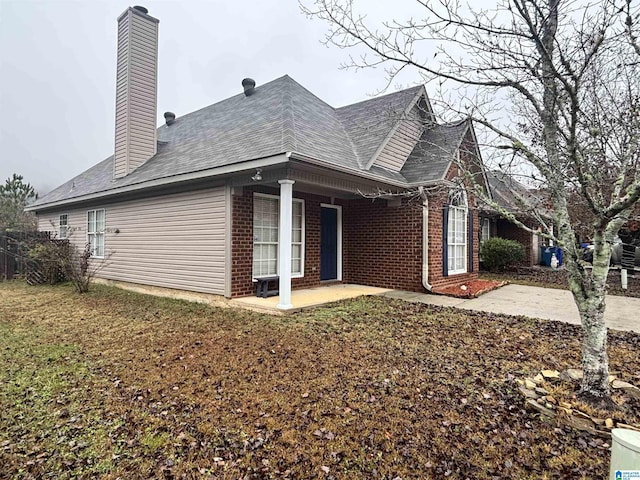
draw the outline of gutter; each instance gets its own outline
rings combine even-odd
[[[428,250],[429,246],[428,235],[429,231],[428,224],[429,219],[428,206],[428,198],[425,197],[423,204],[423,227],[422,231],[423,237],[423,242],[422,247],[423,253],[422,276],[422,285],[427,291],[431,292],[433,287],[428,281],[429,268],[428,266],[429,256],[429,252]]]
[[[151,188],[204,179],[217,177],[224,175],[233,174],[243,170],[251,170],[279,164],[286,164],[289,160],[289,154],[281,154],[275,156],[217,167],[201,171],[177,175],[133,184],[71,198],[28,206],[25,209],[26,212],[45,210],[61,206],[89,201],[97,199],[107,199],[116,195],[125,193],[134,192]]]

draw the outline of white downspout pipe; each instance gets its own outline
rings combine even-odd
[[[423,238],[422,247],[422,285],[427,291],[431,292],[433,287],[428,280],[429,268],[428,264],[429,258],[429,251],[428,253],[429,243],[428,236],[429,230],[428,223],[429,219],[428,206],[428,200],[425,195],[422,212],[423,222],[422,234]]]

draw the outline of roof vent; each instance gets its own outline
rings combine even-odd
[[[253,94],[255,90],[256,81],[250,78],[246,78],[242,80],[242,85],[244,89],[245,96],[249,96]]]
[[[175,113],[169,111],[164,113],[164,117],[165,119],[166,125],[172,125],[175,121],[176,116]]]
[[[142,6],[135,6],[132,8],[144,14],[148,14],[148,9]]]

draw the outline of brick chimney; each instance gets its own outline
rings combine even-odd
[[[157,146],[156,136],[157,84],[158,20],[148,15],[147,9],[139,6],[129,8],[118,17],[118,40],[117,63],[114,173],[114,178],[124,177],[155,155]]]

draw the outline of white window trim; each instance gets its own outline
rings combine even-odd
[[[106,229],[106,211],[103,207],[103,209],[95,209],[87,210],[86,218],[87,226],[86,242],[90,244],[90,235],[102,235],[103,241],[103,255],[95,255],[92,250],[91,254],[91,258],[101,259],[105,258],[104,254],[106,250],[106,237],[105,233]],[[88,226],[88,217],[90,212],[94,212],[94,218],[96,218],[96,225],[97,223],[97,214],[98,210],[104,212],[104,221],[105,227],[102,231],[90,232]]]
[[[326,280],[329,281],[342,281],[342,267],[343,269],[342,261],[343,251],[342,238],[343,234],[342,227],[342,206],[322,203],[320,203],[321,208],[332,208],[337,210],[337,278],[334,280]]]
[[[291,273],[291,278],[304,278],[305,266],[306,237],[305,222],[305,201],[302,199],[292,198],[292,203],[301,203],[301,246],[300,273]],[[278,201],[278,213],[279,209],[280,196],[276,195],[254,192],[254,198],[258,197],[274,199]],[[278,276],[280,272],[280,259],[278,255],[276,266],[276,272]],[[279,250],[280,236],[280,230],[278,225],[278,241],[277,245]],[[255,278],[252,270],[252,279],[255,280]],[[253,264],[253,252],[252,254],[252,266]],[[251,243],[254,245],[255,241]],[[294,243],[292,240],[292,247]]]
[[[457,206],[452,204],[452,196],[450,194],[448,216],[448,230],[450,229],[451,223],[451,211],[458,211],[462,213],[464,223],[462,228],[464,243],[450,243],[449,232],[447,232],[447,249],[451,246],[457,246],[464,245],[464,251],[463,255],[464,265],[462,269],[449,269],[447,264],[448,271],[448,275],[462,274],[468,272],[468,206],[466,193],[462,190],[453,193],[461,196],[461,198],[464,202],[464,206]],[[451,259],[448,251],[447,254],[448,264]]]
[[[60,214],[59,216],[58,229],[58,235],[59,239],[67,239],[69,236],[69,214],[65,213],[66,214]],[[66,222],[64,226],[65,228],[65,233],[63,237],[62,232],[62,217],[66,217]]]

